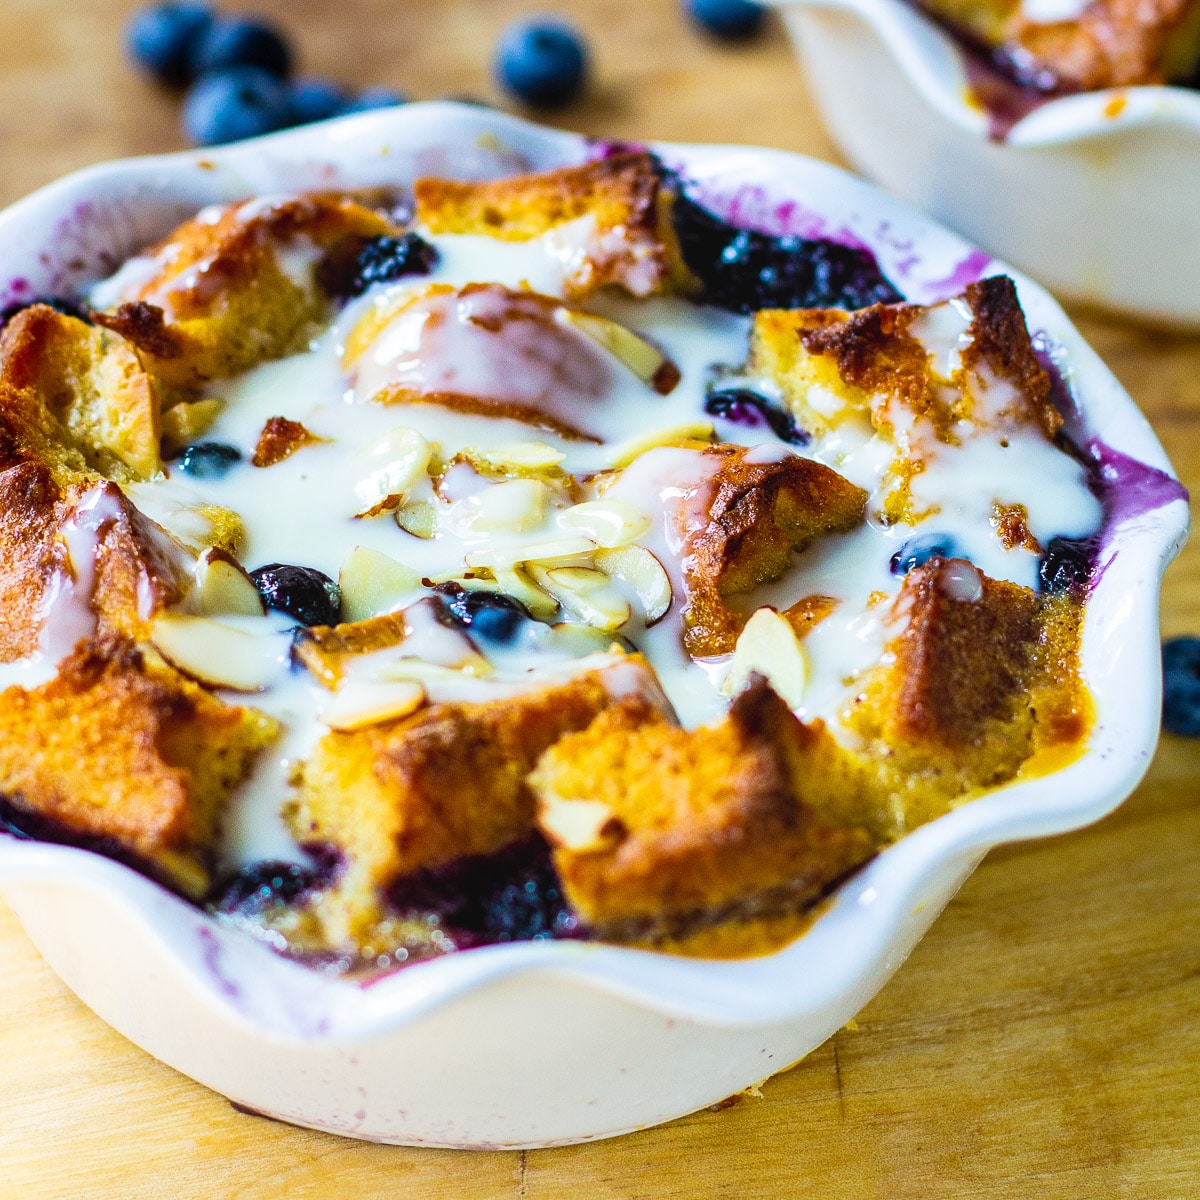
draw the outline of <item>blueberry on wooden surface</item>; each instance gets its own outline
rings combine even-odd
[[[943,533],[927,533],[910,538],[890,558],[890,569],[892,574],[902,576],[906,575],[915,568],[923,565],[934,558],[965,557],[958,552],[954,539]]]
[[[495,75],[500,85],[523,102],[536,107],[550,108],[565,105],[577,97],[582,89],[587,71],[587,53],[582,37],[571,25],[557,19],[541,17],[515,23],[506,29],[497,46],[494,64]]]
[[[272,563],[249,573],[267,607],[282,612],[307,626],[334,625],[340,620],[341,593],[337,584],[322,572],[314,568],[286,564]]]
[[[233,68],[248,67],[262,70],[282,80],[289,76],[292,64],[291,50],[284,35],[272,23],[244,16],[218,16],[193,43],[190,59],[193,78]]]
[[[176,463],[179,470],[193,478],[214,479],[221,478],[242,460],[242,453],[235,447],[221,442],[200,442],[186,448]]]
[[[328,294],[346,299],[359,296],[374,284],[394,281],[405,276],[428,274],[438,262],[438,251],[414,232],[396,237],[383,236],[365,239],[348,239],[333,248],[318,268],[318,282]]]
[[[855,310],[877,303],[896,303],[904,298],[883,275],[872,253],[867,250],[827,240],[788,235],[776,236],[735,227],[701,206],[684,193],[677,178],[667,177],[676,193],[671,216],[686,265],[703,285],[702,301],[728,311],[746,314],[766,308],[837,308]]]
[[[130,56],[136,64],[160,82],[172,86],[186,85],[194,78],[191,66],[191,57],[200,38],[206,34],[214,20],[213,9],[208,4],[179,2],[152,5],[136,11],[126,26],[126,46]]]
[[[351,100],[345,89],[333,81],[315,77],[293,80],[288,89],[288,125],[304,125],[330,119],[343,114]]]
[[[272,74],[254,67],[239,67],[204,76],[192,87],[184,101],[183,120],[185,131],[194,145],[203,146],[223,144],[268,134],[287,126],[289,119],[289,102],[287,87]]]
[[[343,112],[345,114],[359,113],[400,106],[408,103],[408,97],[398,89],[383,86],[364,89],[348,100]]]
[[[500,645],[511,643],[516,637],[524,623],[533,619],[523,605],[514,599],[501,593],[479,590],[468,590],[451,583],[438,586],[446,614],[452,622],[468,630],[477,637]]]
[[[685,8],[691,18],[707,31],[720,38],[730,40],[739,40],[748,38],[757,32],[762,25],[765,14],[764,6],[749,0],[685,0]]]
[[[1175,734],[1192,737],[1200,736],[1200,637],[1184,636],[1165,641],[1162,648],[1163,680],[1163,725],[1166,730]]]
[[[810,434],[798,425],[792,415],[766,397],[748,388],[740,387],[715,389],[707,394],[704,412],[736,424],[751,428],[766,426],[783,441],[795,445],[806,445],[811,439]]]

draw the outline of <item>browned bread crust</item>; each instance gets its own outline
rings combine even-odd
[[[36,689],[10,688],[0,694],[0,792],[17,812],[34,814],[68,838],[101,839],[191,895],[200,897],[207,887],[209,861],[224,800],[245,775],[255,755],[276,733],[275,721],[258,711],[223,704],[165,665],[149,661],[128,639],[109,635],[83,644],[61,664],[57,678]]]
[[[545,173],[482,182],[422,178],[415,183],[416,219],[433,234],[476,234],[514,241],[527,241],[588,217],[594,223],[581,247],[587,251],[567,282],[570,293],[579,297],[605,285],[617,285],[640,297],[672,287],[686,288],[688,278],[668,216],[670,199],[662,188],[658,166],[648,153],[632,152]]]
[[[572,906],[596,933],[622,941],[676,937],[732,917],[768,916],[808,905],[874,852],[875,844],[865,829],[828,821],[797,786],[794,763],[806,739],[802,725],[761,679],[736,699],[726,718],[716,726],[689,731],[678,729],[642,700],[632,699],[601,713],[585,731],[566,736],[544,754],[530,780],[539,797],[539,823],[554,846],[554,863]],[[583,803],[611,814],[583,844],[563,842],[564,810]]]

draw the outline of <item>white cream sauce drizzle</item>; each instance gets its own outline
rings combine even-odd
[[[703,414],[706,386],[719,366],[731,381],[747,353],[749,322],[671,298],[592,297],[585,307],[647,337],[681,369],[681,382],[666,396],[658,395],[620,362],[565,328],[547,376],[525,355],[458,328],[447,341],[427,337],[431,305],[375,342],[357,373],[341,366],[347,338],[363,314],[431,284],[495,283],[560,297],[594,231],[581,225],[526,244],[475,237],[431,236],[441,258],[434,274],[378,287],[351,304],[308,351],[211,387],[225,406],[206,439],[235,445],[247,459],[222,479],[189,478],[173,468],[169,478],[134,490],[137,503],[166,525],[187,521],[199,503],[226,506],[241,514],[247,531],[241,560],[250,569],[275,561],[315,567],[336,579],[348,549],[358,544],[386,553],[427,578],[461,577],[468,554],[518,562],[525,549],[579,536],[559,519],[572,501],[552,487],[518,530],[479,515],[512,510],[517,494],[461,465],[445,483],[441,499],[426,478],[405,499],[432,504],[439,515],[437,535],[424,540],[402,530],[390,514],[355,520],[365,445],[400,425],[420,432],[446,461],[459,451],[541,442],[562,454],[561,469],[584,479],[587,499],[619,500],[651,519],[637,541],[660,559],[672,581],[674,600],[667,616],[648,630],[636,615],[620,632],[647,655],[681,721],[690,726],[719,718],[729,701],[719,690],[728,661],[692,662],[682,651],[683,565],[679,559],[714,457],[686,449],[652,448],[598,488],[585,482],[606,466],[607,446],[564,438],[515,420],[471,415],[428,404],[384,405],[370,401],[383,379],[512,398],[515,391],[575,415],[586,406],[588,431],[610,443],[651,431],[709,419],[719,439],[751,446],[754,461],[771,462],[796,451],[831,465],[877,499],[896,447],[852,418],[809,448],[787,447],[765,427],[749,428]],[[795,559],[787,576],[737,601],[748,612],[765,603],[783,608],[809,595],[833,596],[838,607],[804,639],[811,675],[799,714],[836,723],[864,673],[877,663],[896,627],[887,624],[901,581],[889,571],[889,558],[915,533],[943,534],[987,575],[1034,586],[1038,559],[1026,549],[1004,550],[989,523],[995,501],[1026,506],[1031,533],[1044,545],[1052,535],[1080,536],[1099,527],[1100,507],[1087,490],[1082,468],[1035,433],[1014,428],[1001,440],[988,422],[1001,421],[1009,395],[994,381],[980,405],[980,422],[960,430],[960,445],[926,446],[930,465],[912,484],[914,498],[933,513],[918,525],[885,527],[873,518],[850,533],[823,539]],[[286,731],[236,798],[228,821],[226,854],[231,864],[299,854],[278,817],[292,773],[326,730],[318,718],[332,695],[306,672],[288,668],[282,651],[274,684],[260,694],[228,698],[258,706],[280,719]],[[613,637],[578,626],[531,624],[507,648],[478,643],[494,673],[428,685],[431,698],[484,698],[551,681],[606,647]],[[398,646],[354,663],[348,679],[379,680],[399,657],[445,663],[463,651],[464,639],[420,622],[414,609],[413,632]],[[925,316],[914,330],[929,349],[934,368],[947,379],[959,369],[972,315],[957,301]],[[248,465],[261,428],[274,415],[300,421],[321,440],[266,470]],[[144,277],[144,260],[133,260],[92,296],[96,303]],[[239,622],[277,640],[293,622],[272,614]],[[311,265],[293,245],[285,271],[301,275]],[[563,369],[573,373],[565,394],[554,382]],[[745,380],[768,396],[776,392],[766,381]],[[397,602],[402,608],[425,594],[420,588]],[[900,439],[922,436],[900,423]]]

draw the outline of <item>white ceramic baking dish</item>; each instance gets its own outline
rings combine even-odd
[[[1161,573],[1187,532],[1187,509],[1163,452],[1141,414],[1043,290],[1020,278],[1027,316],[1067,366],[1089,433],[1130,456],[1111,465],[1124,491],[1086,623],[1083,658],[1099,715],[1087,754],[1061,773],[1003,789],[926,826],[886,851],[846,885],[808,934],[777,954],[738,961],[689,960],[601,945],[565,942],[511,944],[464,952],[402,970],[364,988],[288,962],[114,862],[80,850],[0,837],[0,884],[33,940],[61,977],[94,1011],[147,1051],[245,1106],[299,1124],[380,1141],[460,1147],[538,1146],[597,1138],[651,1125],[713,1103],[793,1063],[846,1022],[889,978],[989,847],[1076,828],[1109,813],[1137,785],[1155,747],[1159,717],[1158,595]],[[0,303],[77,288],[206,203],[282,189],[403,183],[424,172],[483,177],[579,161],[589,143],[480,109],[435,103],[370,114],[230,148],[98,166],[56,183],[0,215]],[[700,196],[728,215],[771,232],[826,233],[871,246],[891,279],[916,301],[951,295],[990,267],[990,259],[917,213],[830,166],[775,152],[729,147],[659,146],[660,154],[694,180]]]
[[[1200,329],[1200,226],[1193,199],[1200,191],[1200,91],[1174,87],[1139,87],[1092,92],[1051,100],[1015,124],[1002,141],[989,136],[989,117],[971,98],[966,60],[954,40],[905,0],[766,0],[779,7],[798,48],[812,91],[830,131],[853,166],[997,256],[1015,264],[1066,299],[1098,304],[1158,323]]]

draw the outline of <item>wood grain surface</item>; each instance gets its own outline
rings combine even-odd
[[[56,980],[0,903],[0,1197],[147,1200],[372,1200],[376,1197],[565,1200],[726,1197],[732,1200],[969,1200],[987,1198],[1187,1200],[1200,1192],[1200,745],[1167,738],[1143,787],[1114,817],[1083,833],[992,853],[893,981],[848,1029],[761,1090],[763,1095],[614,1141],[550,1151],[476,1154],[373,1146],[303,1131],[234,1111],[226,1101],[148,1057],[102,1024]],[[561,4],[588,32],[596,78],[588,99],[561,116],[562,125],[601,135],[758,143],[835,159],[779,26],[748,47],[718,48],[685,24],[674,0],[575,0]],[[179,148],[176,101],[136,77],[121,58],[120,26],[133,5],[122,0],[0,0],[0,202],[7,202],[70,169],[109,157]],[[500,0],[256,0],[256,7],[288,23],[305,68],[358,85],[392,83],[418,98],[465,94],[496,101],[487,62],[498,29],[532,5]],[[1150,417],[1187,484],[1200,487],[1200,338],[1144,331],[1116,319],[1077,313],[1080,326]],[[1165,632],[1200,631],[1200,543],[1186,550],[1167,578]]]

